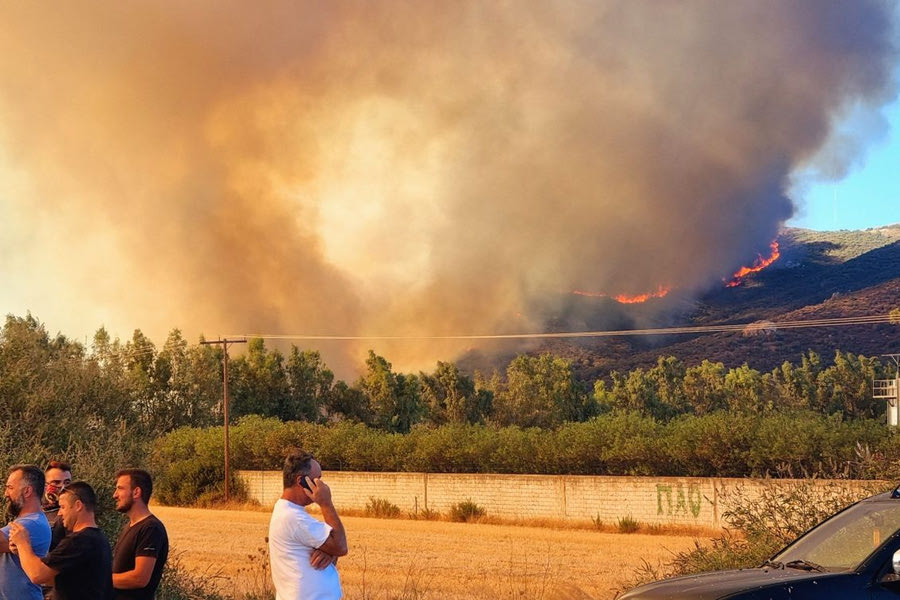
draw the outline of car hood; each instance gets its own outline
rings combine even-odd
[[[631,590],[622,596],[618,600],[715,600],[740,592],[747,592],[773,586],[790,585],[802,582],[829,579],[847,573],[826,573],[765,567],[760,568],[713,572],[667,579],[642,585]]]

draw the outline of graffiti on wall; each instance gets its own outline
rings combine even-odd
[[[674,485],[670,484],[656,484],[658,515],[667,516],[691,515],[695,518],[699,517],[702,505],[702,495],[699,486],[693,484],[683,485],[679,483]]]

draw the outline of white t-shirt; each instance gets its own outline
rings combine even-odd
[[[322,570],[316,570],[309,563],[311,552],[325,542],[332,530],[331,526],[310,516],[303,507],[282,498],[276,501],[270,521],[269,530],[269,554],[272,576],[276,591],[276,600],[338,600],[342,595],[338,572],[333,564]]]

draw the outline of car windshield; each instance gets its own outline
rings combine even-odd
[[[900,500],[885,500],[883,501],[861,502],[830,518],[794,542],[770,561],[786,567],[807,570],[853,570],[900,527]]]

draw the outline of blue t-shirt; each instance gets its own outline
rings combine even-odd
[[[0,600],[42,600],[42,594],[40,586],[32,583],[21,567],[19,557],[11,552],[0,553]],[[41,511],[16,518],[15,522],[24,526],[29,533],[33,550],[37,556],[42,557],[48,552],[51,536],[49,522]],[[10,528],[8,524],[0,530],[9,539]]]

